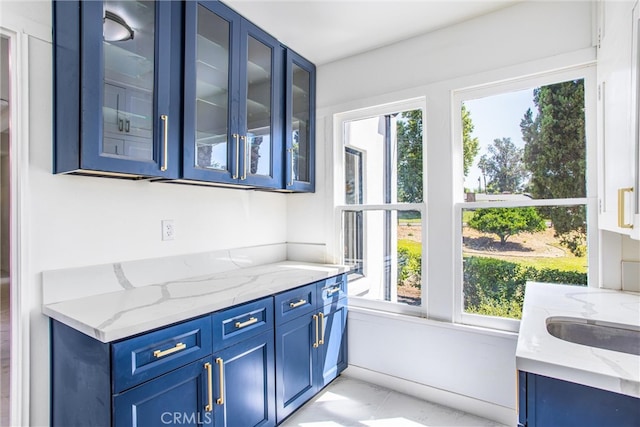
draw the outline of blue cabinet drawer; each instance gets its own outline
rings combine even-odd
[[[275,321],[277,325],[283,324],[289,320],[296,318],[302,315],[311,313],[317,305],[316,297],[317,295],[317,286],[314,282],[313,284],[307,285],[284,292],[275,296]]]
[[[212,350],[211,327],[211,321],[209,315],[169,327],[112,344],[112,354],[113,392],[117,393],[211,354]]]
[[[347,276],[345,274],[333,277],[332,277],[317,283],[318,298],[321,306],[338,300],[347,296]]]
[[[273,328],[273,297],[268,297],[260,300],[228,309],[212,314],[213,338],[213,351],[217,351],[257,335],[265,331]]]

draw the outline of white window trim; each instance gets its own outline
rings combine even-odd
[[[490,207],[509,207],[573,205],[586,205],[588,229],[587,235],[588,249],[588,283],[590,287],[598,287],[599,267],[597,208],[597,182],[596,99],[596,71],[594,63],[518,78],[511,80],[453,91],[451,106],[452,128],[453,189],[459,189],[454,196],[454,237],[455,241],[454,272],[454,322],[470,325],[509,331],[518,331],[520,320],[464,313],[463,301],[462,222],[462,209],[487,207],[487,203],[475,202],[463,202],[462,146],[462,121],[460,111],[464,101],[576,79],[584,79],[585,103],[585,125],[587,166],[586,179],[587,198],[578,198],[508,202],[492,202]]]
[[[427,158],[426,135],[426,97],[419,97],[335,114],[333,120],[333,126],[335,146],[333,167],[334,171],[334,178],[333,199],[335,204],[334,235],[339,236],[334,247],[334,259],[344,262],[343,253],[344,237],[342,231],[342,220],[344,211],[359,210],[365,211],[394,210],[411,210],[420,212],[421,217],[423,249],[422,256],[421,306],[412,306],[406,304],[375,300],[353,296],[349,296],[349,304],[353,306],[382,311],[416,316],[427,317],[428,285],[427,281],[428,261],[426,253],[428,233],[427,226],[427,202],[418,203],[366,204],[366,191],[363,204],[346,205],[344,189],[344,166],[345,160],[344,147],[349,146],[345,140],[344,123],[356,120],[361,120],[404,111],[422,110],[423,128],[423,190],[424,200],[427,200],[427,176],[426,172]],[[365,262],[364,271],[366,277],[367,267]],[[364,168],[368,167],[365,161]]]

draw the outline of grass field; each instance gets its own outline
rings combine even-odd
[[[463,254],[464,257],[473,256],[480,256],[498,259],[524,265],[539,268],[556,269],[562,271],[575,271],[583,273],[587,273],[587,261],[586,257],[576,257],[570,256],[554,258],[534,257],[529,258],[525,257],[512,257],[514,256],[505,257],[497,255]]]
[[[409,251],[409,253],[415,256],[420,256],[422,252],[422,246],[420,242],[412,241],[414,240],[403,239],[399,239],[398,242],[398,249],[405,248]]]

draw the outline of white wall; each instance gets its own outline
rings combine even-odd
[[[535,71],[583,57],[578,51],[591,46],[591,5],[575,2],[521,4],[435,33],[320,67],[318,71],[318,178],[316,194],[286,195],[69,176],[52,176],[50,2],[3,2],[0,25],[25,33],[29,51],[29,141],[29,165],[24,172],[28,186],[26,239],[28,275],[24,284],[29,311],[30,346],[27,375],[30,385],[30,425],[48,425],[49,351],[47,320],[41,313],[41,271],[114,261],[155,257],[231,247],[288,241],[327,245],[327,259],[334,257],[334,228],[332,163],[332,117],[336,112],[427,94],[427,132],[430,145],[428,164],[428,192],[452,200],[452,188],[437,179],[438,171],[451,170],[449,101],[452,89]],[[351,364],[428,385],[508,408],[515,407],[513,373],[514,338],[457,330],[401,319],[379,325],[379,316],[363,314],[350,326]],[[451,203],[429,209],[429,251],[437,250],[429,270],[429,282],[452,283],[452,272],[440,267],[451,265]],[[430,312],[435,319],[451,320],[450,293],[429,294]],[[177,238],[172,242],[160,242],[160,219],[175,219]],[[460,372],[460,355],[482,355],[466,368],[464,381],[452,380]],[[399,369],[381,363],[382,359],[407,364]]]
[[[47,270],[247,246],[286,242],[286,195],[273,193],[86,177],[52,175],[52,46],[49,37],[25,36],[28,41],[29,139],[21,142],[30,144],[28,170],[21,171],[28,182],[28,218],[24,218],[28,233],[28,240],[21,243],[28,248],[27,266],[29,273],[23,286],[27,287],[30,324],[30,360],[24,362],[30,366],[30,425],[49,425],[49,334],[47,318],[41,314],[41,272]],[[0,25],[30,34],[30,28],[43,28],[50,33],[51,24],[51,1],[20,3],[20,7],[3,1]],[[177,239],[165,242],[161,241],[161,219],[174,219]]]
[[[357,109],[426,96],[425,128],[427,137],[426,161],[427,227],[427,306],[430,319],[452,322],[454,315],[454,191],[451,110],[452,91],[595,61],[595,50],[592,45],[592,4],[587,2],[526,2],[432,33],[318,67],[318,151],[317,168],[326,178],[317,183],[316,194],[293,197],[288,202],[288,240],[326,244],[330,260],[339,261],[333,194],[340,191],[341,184],[333,181],[333,166],[338,156],[334,149],[333,115]],[[515,369],[516,335],[502,335],[459,327],[443,328],[431,321],[395,316],[390,321],[387,316],[365,311],[351,314],[349,327],[350,365],[413,385],[415,389],[426,386],[442,391],[443,402],[456,405],[468,398],[481,402],[476,410],[505,422],[514,422],[516,400]]]

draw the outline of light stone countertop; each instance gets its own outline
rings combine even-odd
[[[554,337],[546,330],[547,319],[554,316],[569,317],[626,325],[631,329],[640,330],[640,294],[636,293],[594,288],[529,282],[527,285],[516,353],[516,365],[519,370],[593,387],[640,398],[640,356],[577,344]]]
[[[153,283],[146,283],[142,286],[131,285],[119,264],[114,264],[115,276],[122,285],[119,289],[73,299],[67,299],[43,304],[42,310],[44,314],[103,342],[110,342],[253,300],[344,273],[349,269],[345,266],[289,261],[280,261],[199,276]],[[104,265],[93,269],[83,270],[82,274],[74,273],[77,279],[93,271],[108,270]],[[89,275],[85,280],[85,285],[91,282]],[[62,277],[55,277],[55,281],[62,282]]]

